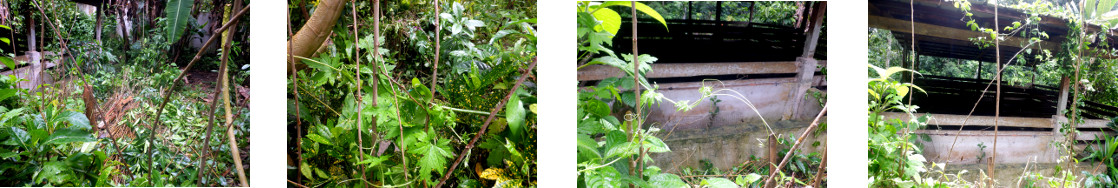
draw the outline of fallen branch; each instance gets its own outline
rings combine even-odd
[[[791,147],[782,160],[779,165],[777,165],[776,169],[770,169],[770,175],[766,178],[764,187],[769,187],[773,179],[776,175],[789,161],[794,152],[798,147],[802,145],[803,141],[806,139],[807,135],[811,133],[815,129],[819,123],[820,119],[826,114],[827,110],[826,104],[809,127],[798,137],[795,144]]]
[[[500,112],[511,97],[523,83],[531,72],[535,67],[537,63],[536,59],[533,59],[532,63],[528,67],[526,71],[521,76],[503,99],[491,110],[490,114],[482,125],[480,131],[471,140],[460,153],[455,161],[446,172],[435,187],[441,187],[460,163],[466,154],[468,152],[473,148],[475,144],[486,131],[489,125],[496,116],[497,113]]]

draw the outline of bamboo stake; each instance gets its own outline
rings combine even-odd
[[[795,144],[791,147],[782,160],[776,169],[770,169],[770,175],[766,178],[765,183],[765,187],[769,187],[777,173],[782,168],[788,163],[791,157],[795,152],[794,152],[798,147],[802,145],[803,141],[806,139],[807,135],[811,133],[817,126],[822,117],[826,114],[827,110],[826,104],[809,127],[798,137]]]
[[[634,161],[631,162],[630,175],[635,175],[639,177],[643,174],[643,168],[637,165],[639,163],[643,164],[644,147],[643,146],[643,136],[640,132],[642,128],[642,115],[643,117],[642,109],[643,105],[641,97],[641,85],[638,78],[641,76],[639,67],[640,61],[638,60],[639,56],[638,49],[638,39],[637,17],[635,1],[631,1],[631,16],[632,32],[633,54],[634,90],[636,97],[636,114],[634,117],[634,123],[630,125],[631,133],[638,139],[637,141],[639,148],[638,158]],[[633,174],[634,167],[638,173]],[[636,185],[630,184],[630,188]]]
[[[997,67],[999,73],[995,75],[996,88],[995,105],[995,126],[993,152],[991,156],[991,160],[988,161],[988,170],[991,176],[995,174],[994,164],[996,163],[997,152],[998,144],[997,146],[998,138],[999,126],[1000,110],[1001,88],[1002,71],[1004,67],[1000,60],[1000,41],[996,34],[994,39],[995,45],[995,63]],[[997,28],[999,28],[998,17],[998,10],[997,5],[995,2],[994,27],[994,32],[997,33]],[[995,182],[993,178],[990,178],[989,183],[990,188],[995,186]]]
[[[219,107],[215,104],[218,100],[218,94],[223,95],[223,100],[225,100],[225,110],[227,118],[227,123],[232,122],[227,90],[228,77],[227,72],[229,53],[232,43],[232,36],[229,30],[222,32],[221,36],[223,37],[222,42],[221,65],[219,68],[219,78],[215,88],[220,88],[220,91],[215,91],[210,105],[212,108],[209,115],[209,124],[206,128],[206,133],[203,139],[202,152],[200,155],[199,165],[201,170],[197,171],[197,180],[199,185],[202,185],[203,181],[202,173],[207,168],[206,163],[206,158],[210,153],[210,145],[209,144],[211,139],[215,118],[214,113]],[[230,12],[240,7],[233,7],[233,9],[225,11],[226,19]],[[226,20],[226,24],[232,23],[233,28],[238,26],[231,20]],[[247,185],[247,180],[242,179],[242,185]],[[232,145],[231,149],[236,149],[235,141]],[[240,2],[238,0],[235,6],[239,6]],[[236,164],[239,169],[241,164]],[[243,177],[243,173],[239,174]]]
[[[224,70],[221,77],[222,83],[221,91],[225,104],[226,122],[227,132],[229,139],[230,151],[234,161],[234,166],[238,174],[238,177],[243,187],[249,187],[249,184],[243,168],[243,164],[240,155],[235,135],[235,130],[232,126],[233,120],[233,115],[231,109],[231,102],[229,92],[229,82],[230,84],[228,69],[223,65]],[[234,32],[226,31],[225,34],[227,36],[225,49],[223,49],[223,56],[227,56],[232,43],[233,33]],[[234,0],[234,5],[233,10],[239,10],[241,7],[242,1],[238,0]],[[224,62],[227,58],[222,58]]]
[[[358,114],[357,117],[357,131],[358,149],[359,153],[358,157],[358,161],[364,161],[364,154],[363,138],[364,130],[363,126],[364,122],[362,119],[363,115],[359,113],[363,111],[362,105],[363,101],[362,86],[362,82],[360,70],[360,46],[354,46],[355,54],[354,60],[356,65],[355,72],[357,80],[356,105]],[[360,44],[360,37],[358,37],[358,28],[356,12],[357,14],[356,5],[357,1],[355,0],[351,4],[351,8],[353,23],[353,33],[355,44]],[[361,172],[361,179],[367,179],[365,166],[361,165],[357,165]],[[362,184],[362,187],[367,187],[369,184]]]

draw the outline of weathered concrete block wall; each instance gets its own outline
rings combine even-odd
[[[661,137],[673,152],[651,154],[654,163],[666,172],[680,172],[684,167],[701,168],[700,160],[708,160],[717,168],[721,170],[728,170],[745,162],[753,156],[763,160],[767,152],[767,139],[769,132],[762,123],[756,124],[744,124],[713,127],[709,129],[702,129],[674,130],[670,135],[666,135],[669,130],[665,130]],[[782,137],[792,136],[797,138],[811,124],[810,120],[802,121],[775,121],[770,123],[774,131]],[[809,135],[801,148],[801,152],[822,152],[823,147],[812,147],[812,142],[826,142],[826,132],[815,136]]]
[[[751,102],[756,111],[744,101],[732,97],[724,96],[718,97],[722,102],[717,103],[719,111],[712,120],[710,112],[715,110],[709,99],[700,99],[701,95],[698,90],[704,84],[697,82],[661,84],[659,92],[667,98],[677,101],[685,100],[693,102],[697,100],[703,100],[694,108],[685,112],[676,111],[676,107],[668,103],[653,107],[648,118],[648,122],[659,122],[665,130],[675,127],[679,129],[687,129],[706,128],[710,126],[716,126],[750,124],[761,124],[761,117],[770,122],[782,120],[783,116],[792,109],[793,105],[800,105],[798,116],[792,117],[793,120],[811,119],[815,117],[821,109],[817,99],[809,95],[799,102],[793,102],[790,95],[799,87],[794,78],[775,78],[768,79],[731,80],[719,82],[707,81],[706,86],[715,86],[713,90],[726,89],[738,92]],[[823,79],[820,75],[815,79]],[[730,92],[721,92],[730,94]]]

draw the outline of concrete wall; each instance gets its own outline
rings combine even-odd
[[[769,132],[762,124],[741,124],[731,126],[722,126],[706,129],[674,130],[669,136],[666,130],[661,134],[662,138],[672,151],[668,153],[660,153],[650,155],[654,161],[654,165],[658,166],[666,172],[676,173],[687,167],[700,168],[700,160],[709,160],[714,166],[723,171],[728,170],[745,162],[754,156],[764,161],[767,151],[767,139]],[[770,123],[775,132],[784,138],[790,135],[797,137],[804,131],[811,122],[807,121],[776,121]],[[812,147],[812,143],[817,142],[825,143],[827,135],[824,133],[817,136],[809,135],[801,149],[801,153],[822,152],[824,146]]]

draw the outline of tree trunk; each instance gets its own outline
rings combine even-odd
[[[318,4],[314,12],[303,26],[288,42],[291,43],[292,49],[288,55],[306,57],[311,55],[328,37],[332,28],[336,23],[342,11],[343,5],[347,0],[321,0]],[[307,66],[295,63],[296,69],[302,69]],[[292,73],[297,70],[288,70],[288,76]],[[294,62],[288,62],[290,67]]]

